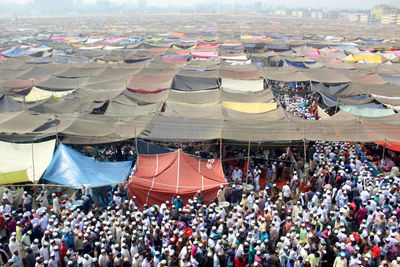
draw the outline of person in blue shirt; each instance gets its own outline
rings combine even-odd
[[[179,195],[175,198],[177,199],[174,199],[173,203],[175,206],[175,210],[177,210],[178,212],[178,210],[183,208],[183,201],[180,197]]]

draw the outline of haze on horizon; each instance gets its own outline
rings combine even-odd
[[[235,0],[207,0],[203,1],[185,0],[147,0],[147,7],[166,7],[170,6],[185,7],[193,7],[197,5],[222,5],[239,4],[243,6],[250,5],[259,2],[264,6],[273,7],[300,8],[317,8],[340,9],[369,9],[376,5],[384,4],[400,8],[400,0],[323,0],[319,1],[311,0],[286,0],[282,1],[278,0],[249,0],[245,1]],[[68,0],[0,0],[0,5],[8,5],[22,6],[27,3],[42,2],[52,3],[53,6],[64,5]],[[138,5],[139,0],[109,0],[112,5],[125,6],[133,6]],[[96,1],[103,1],[101,0],[70,0],[70,2],[83,3],[89,5],[96,4]]]

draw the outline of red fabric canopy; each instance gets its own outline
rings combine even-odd
[[[375,143],[381,146],[385,146],[386,148],[391,150],[400,152],[400,142],[377,142]]]
[[[226,185],[222,169],[222,165],[220,159],[210,160],[201,160],[186,154],[180,151],[170,153],[154,155],[139,155],[136,164],[136,172],[132,176],[128,186],[130,195],[136,195],[136,203],[140,208],[146,203],[150,205],[160,204],[168,200],[172,201],[178,194],[185,202],[196,194],[198,190],[201,190],[204,197],[204,200],[207,204],[216,198],[220,185]]]

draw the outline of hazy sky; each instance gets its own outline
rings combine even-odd
[[[245,0],[247,1],[239,0],[205,0],[201,1],[195,0],[148,0],[148,6],[156,5],[157,6],[165,6],[171,4],[186,6],[190,5],[194,3],[198,4],[201,3],[213,2],[228,3],[253,3],[259,1],[264,3],[264,4],[276,6],[285,6],[294,8],[297,7],[307,7],[348,8],[354,8],[367,9],[372,7],[378,4],[387,4],[395,6],[400,8],[400,0],[318,0],[258,0]],[[30,0],[0,0],[0,4],[3,3],[25,3]],[[119,4],[128,2],[132,3],[133,2],[137,4],[138,0],[111,0],[111,1]],[[87,3],[95,3],[97,0],[83,0]],[[52,0],[55,2],[64,0]]]

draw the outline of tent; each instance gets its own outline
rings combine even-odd
[[[90,185],[93,187],[99,187],[112,184],[122,183],[128,175],[131,169],[132,161],[114,162],[98,162],[92,158],[85,156],[82,154],[63,144],[60,144],[57,149],[50,164],[42,178],[53,183],[59,184],[75,188],[81,188],[85,185]]]
[[[150,205],[159,204],[168,200],[172,201],[178,194],[185,201],[191,198],[200,190],[204,196],[204,201],[208,203],[216,198],[220,185],[226,185],[222,169],[222,164],[220,159],[210,160],[203,160],[195,158],[178,150],[179,151],[164,154],[152,155],[139,155],[136,164],[136,172],[132,176],[128,186],[129,190],[131,196],[136,195],[136,204],[141,207],[146,203]]]
[[[377,144],[391,150],[395,151],[400,152],[400,142],[376,142],[376,144]]]
[[[39,143],[20,144],[3,142],[0,141],[0,151],[2,151],[0,165],[0,184],[16,183],[29,181],[36,182],[42,176],[50,162],[54,151],[55,139]]]

